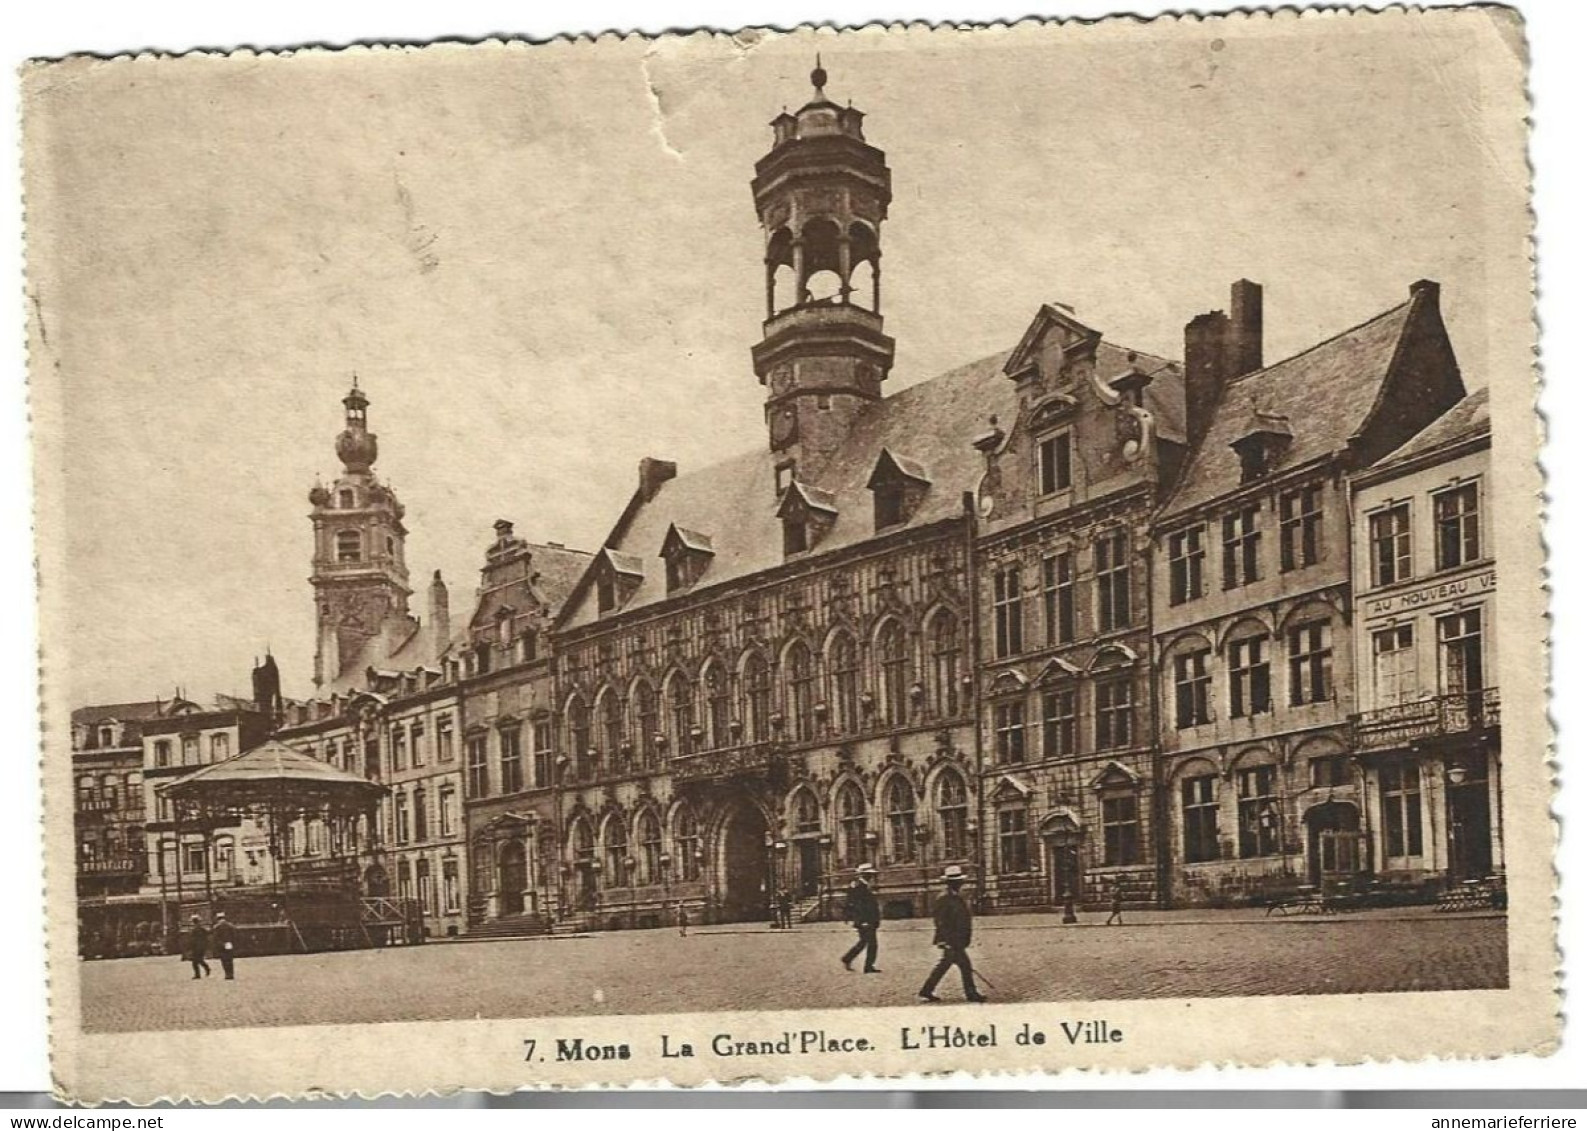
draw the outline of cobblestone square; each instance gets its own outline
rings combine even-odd
[[[778,932],[751,925],[699,929],[686,937],[664,930],[240,959],[237,980],[227,984],[213,961],[214,977],[197,983],[177,957],[87,962],[82,967],[84,1028],[93,1032],[709,1011],[873,1007],[910,1004],[935,957],[929,923],[889,920],[881,929],[880,975],[845,972],[838,962],[854,933],[835,923]],[[1011,916],[978,920],[972,955],[994,1002],[1356,993],[1504,988],[1508,984],[1506,920],[1503,916],[1366,914],[1279,919],[1250,912],[1143,915],[1124,926],[1062,925],[1057,916]],[[952,975],[939,991],[946,1001],[959,1000],[958,984]]]

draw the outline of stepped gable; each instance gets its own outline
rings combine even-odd
[[[1392,443],[1402,442],[1394,435],[1399,423],[1388,420],[1388,407],[1409,420],[1408,401],[1419,397],[1421,411],[1438,412],[1438,399],[1448,403],[1463,393],[1438,310],[1436,284],[1417,285],[1407,301],[1283,361],[1229,380],[1223,389],[1206,434],[1191,455],[1162,517],[1180,514],[1242,488],[1241,460],[1232,445],[1247,429],[1254,411],[1270,419],[1286,419],[1293,434],[1274,470],[1279,472],[1352,448],[1381,416],[1386,423],[1378,431]],[[1390,377],[1403,365],[1406,379],[1394,390]],[[1362,449],[1369,460],[1373,444]]]

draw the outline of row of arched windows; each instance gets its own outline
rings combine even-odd
[[[575,760],[586,769],[592,757],[631,753],[647,764],[669,753],[683,754],[781,738],[796,742],[957,715],[967,698],[963,684],[968,677],[959,617],[941,608],[926,623],[923,656],[917,657],[905,624],[889,616],[875,631],[868,664],[855,637],[844,629],[835,631],[820,654],[802,640],[789,644],[776,666],[758,648],[745,651],[734,673],[718,660],[708,660],[696,678],[675,669],[658,689],[647,679],[638,679],[626,695],[610,684],[595,694],[593,706],[576,693],[565,707],[568,740]]]

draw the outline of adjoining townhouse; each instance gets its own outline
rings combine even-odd
[[[162,787],[205,766],[227,760],[264,742],[277,724],[272,708],[279,698],[274,662],[268,658],[253,674],[258,701],[227,699],[224,708],[207,710],[187,701],[166,711],[165,717],[145,721],[142,726],[142,778],[145,840],[148,864],[144,891],[158,895],[163,906],[180,906],[184,900],[208,899],[219,890],[269,883],[279,862],[271,850],[267,830],[257,821],[245,817],[230,823],[182,821]],[[272,685],[277,690],[274,701],[268,692]]]
[[[1496,579],[1489,488],[1491,463],[1488,399],[1485,388],[1465,398],[1400,448],[1351,478],[1355,547],[1356,746],[1364,779],[1363,834],[1366,858],[1384,884],[1503,883],[1499,701],[1493,640],[1496,611]]]
[[[77,892],[84,898],[136,892],[144,881],[148,858],[144,827],[145,811],[142,730],[144,723],[159,719],[180,706],[181,700],[158,700],[84,707],[72,711],[72,764],[75,784],[74,821],[77,843]]]
[[[1046,305],[1002,368],[1018,400],[1007,434],[995,427],[976,442],[987,462],[979,493],[976,603],[983,621],[980,644],[987,893],[997,909],[1103,903],[1117,895],[1132,906],[1156,905],[1158,820],[1153,787],[1155,735],[1148,566],[1151,518],[1184,455],[1184,378],[1176,363],[1115,347],[1064,310]]]
[[[892,195],[884,154],[864,141],[860,112],[825,97],[826,72],[816,68],[812,101],[773,120],[774,148],[755,166],[754,199],[765,237],[767,319],[751,359],[766,393],[769,446],[687,474],[657,459],[641,462],[637,490],[563,611],[554,666],[564,777],[561,850],[575,922],[619,927],[657,922],[680,902],[693,919],[759,919],[783,890],[796,902],[795,918],[833,914],[856,864],[876,863],[885,914],[919,914],[945,862],[979,875],[969,519],[966,496],[980,468],[973,442],[989,412],[1009,412],[1013,391],[993,358],[882,398],[894,351],[880,314],[880,227]]]
[[[486,552],[477,604],[467,627],[461,732],[467,852],[471,865],[467,919],[473,933],[524,933],[548,929],[566,902],[560,853],[561,827],[555,792],[558,782],[554,696],[549,669],[549,626],[592,556],[557,544],[532,544],[515,534],[512,521],[495,523],[496,538]]]
[[[1243,279],[1233,287],[1231,312],[1201,315],[1185,328],[1187,427],[1192,450],[1180,481],[1157,518],[1152,588],[1161,744],[1159,779],[1166,828],[1163,888],[1174,903],[1228,902],[1357,876],[1371,867],[1364,854],[1367,803],[1360,765],[1352,758],[1351,499],[1345,476],[1394,451],[1465,394],[1441,317],[1437,284],[1418,281],[1406,302],[1284,361],[1262,368],[1261,290]]]

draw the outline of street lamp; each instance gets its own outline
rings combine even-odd
[[[924,825],[916,825],[913,831],[914,838],[918,846],[917,850],[920,862],[922,885],[921,889],[922,909],[922,915],[928,914],[930,909],[929,883],[929,869],[925,847],[930,838],[930,829]]]
[[[672,861],[670,854],[663,852],[658,859],[663,889],[663,925],[665,925],[665,917],[670,907],[670,868]]]
[[[635,883],[635,859],[632,855],[624,857],[625,877],[630,893],[629,929],[634,930],[637,907],[637,887]]]
[[[601,873],[603,869],[603,862],[596,857],[589,862],[589,870],[592,876],[591,883],[591,912],[597,929],[599,929],[599,909],[601,890]]]
[[[833,837],[828,833],[822,833],[818,839],[821,855],[821,873],[819,877],[819,892],[821,899],[821,917],[823,921],[830,919],[831,873],[831,856]]]

